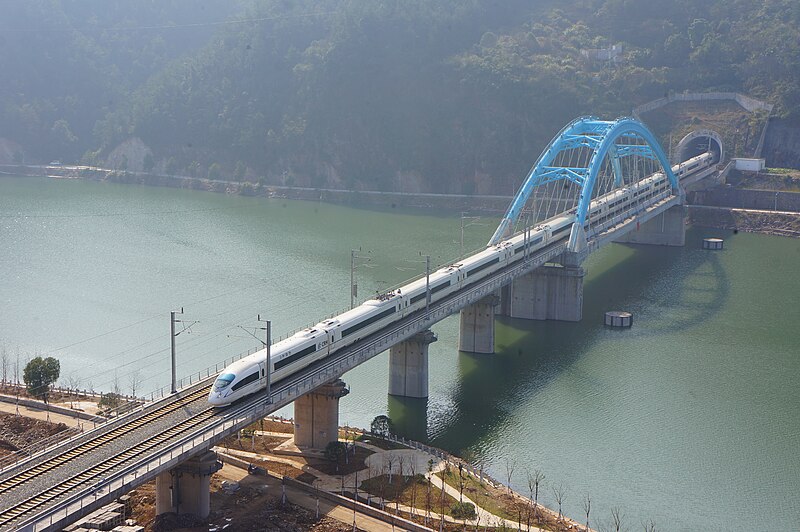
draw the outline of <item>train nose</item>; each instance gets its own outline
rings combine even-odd
[[[216,406],[224,404],[222,395],[223,394],[212,391],[209,394],[208,398],[208,402],[213,405]]]

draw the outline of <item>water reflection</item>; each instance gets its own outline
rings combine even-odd
[[[717,253],[698,251],[700,239],[689,236],[686,248],[669,248],[645,246],[627,246],[627,257],[610,266],[598,261],[589,261],[584,294],[584,318],[582,322],[532,321],[497,317],[496,351],[495,355],[458,354],[458,381],[447,404],[432,404],[428,413],[430,424],[428,435],[433,444],[456,453],[468,451],[481,460],[485,449],[490,448],[493,438],[511,423],[518,408],[545,391],[549,383],[567,371],[575,371],[575,363],[601,340],[610,339],[625,342],[646,336],[656,343],[659,336],[699,326],[719,312],[729,297],[729,284]],[[404,419],[397,427],[401,434],[414,437],[405,427],[413,427],[413,434],[424,435],[421,405],[414,409],[395,407],[395,413]],[[604,311],[622,308],[635,314],[634,328],[630,330],[609,329],[602,325]],[[576,375],[576,379],[582,383],[583,393],[591,393],[592,386],[601,387],[590,375]],[[601,389],[595,397],[602,398]],[[412,421],[412,414],[420,417]]]
[[[392,421],[396,432],[416,441],[427,441],[427,428],[428,420],[427,416],[428,408],[428,398],[417,398],[403,397],[388,395],[388,415]]]

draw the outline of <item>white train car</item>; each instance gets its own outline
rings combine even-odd
[[[429,284],[431,302],[436,302],[468,285],[472,284],[521,259],[526,250],[535,251],[568,236],[575,219],[575,208],[565,213],[545,221],[531,229],[527,236],[521,233],[454,264],[443,267],[430,274],[429,279],[419,278],[393,291],[381,295],[335,317],[321,322],[273,345],[271,349],[269,379],[276,382],[337,351],[426,306],[428,294],[425,286]],[[226,405],[267,387],[267,362],[266,350],[261,350],[228,366],[219,374],[209,393],[209,403],[216,406]],[[613,191],[600,200],[591,202],[587,218],[589,223],[603,225],[617,213],[627,211],[632,204],[669,194],[671,186],[664,173],[657,173],[647,178]],[[706,153],[688,160],[672,168],[678,178],[713,164],[713,155]]]

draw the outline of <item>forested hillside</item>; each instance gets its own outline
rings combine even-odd
[[[607,117],[629,113],[636,104],[686,89],[740,91],[776,104],[776,114],[793,121],[800,118],[800,1],[676,0],[665,2],[634,0],[466,0],[275,0],[198,3],[187,0],[131,2],[126,1],[14,1],[0,24],[0,60],[7,82],[0,87],[0,136],[21,144],[30,158],[102,161],[119,142],[138,136],[152,152],[143,165],[148,169],[214,177],[221,175],[276,183],[390,190],[456,192],[510,192],[550,138],[570,119],[585,112]]]

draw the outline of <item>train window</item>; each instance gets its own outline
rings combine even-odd
[[[259,374],[257,370],[232,386],[232,391],[235,391],[255,381],[259,378]]]
[[[283,367],[294,362],[307,355],[316,351],[316,343],[301,350],[290,356],[288,356],[276,362],[274,366],[275,370],[281,369]]]
[[[343,337],[347,336],[360,329],[367,326],[388,316],[396,312],[398,307],[391,307],[391,308],[348,328],[341,332]]]
[[[213,387],[214,391],[219,391],[227,387],[235,379],[235,375],[230,373],[226,373],[219,376],[214,383]]]
[[[474,274],[499,262],[499,258],[495,258],[479,266],[473,268],[468,271],[466,276],[468,277]]]

